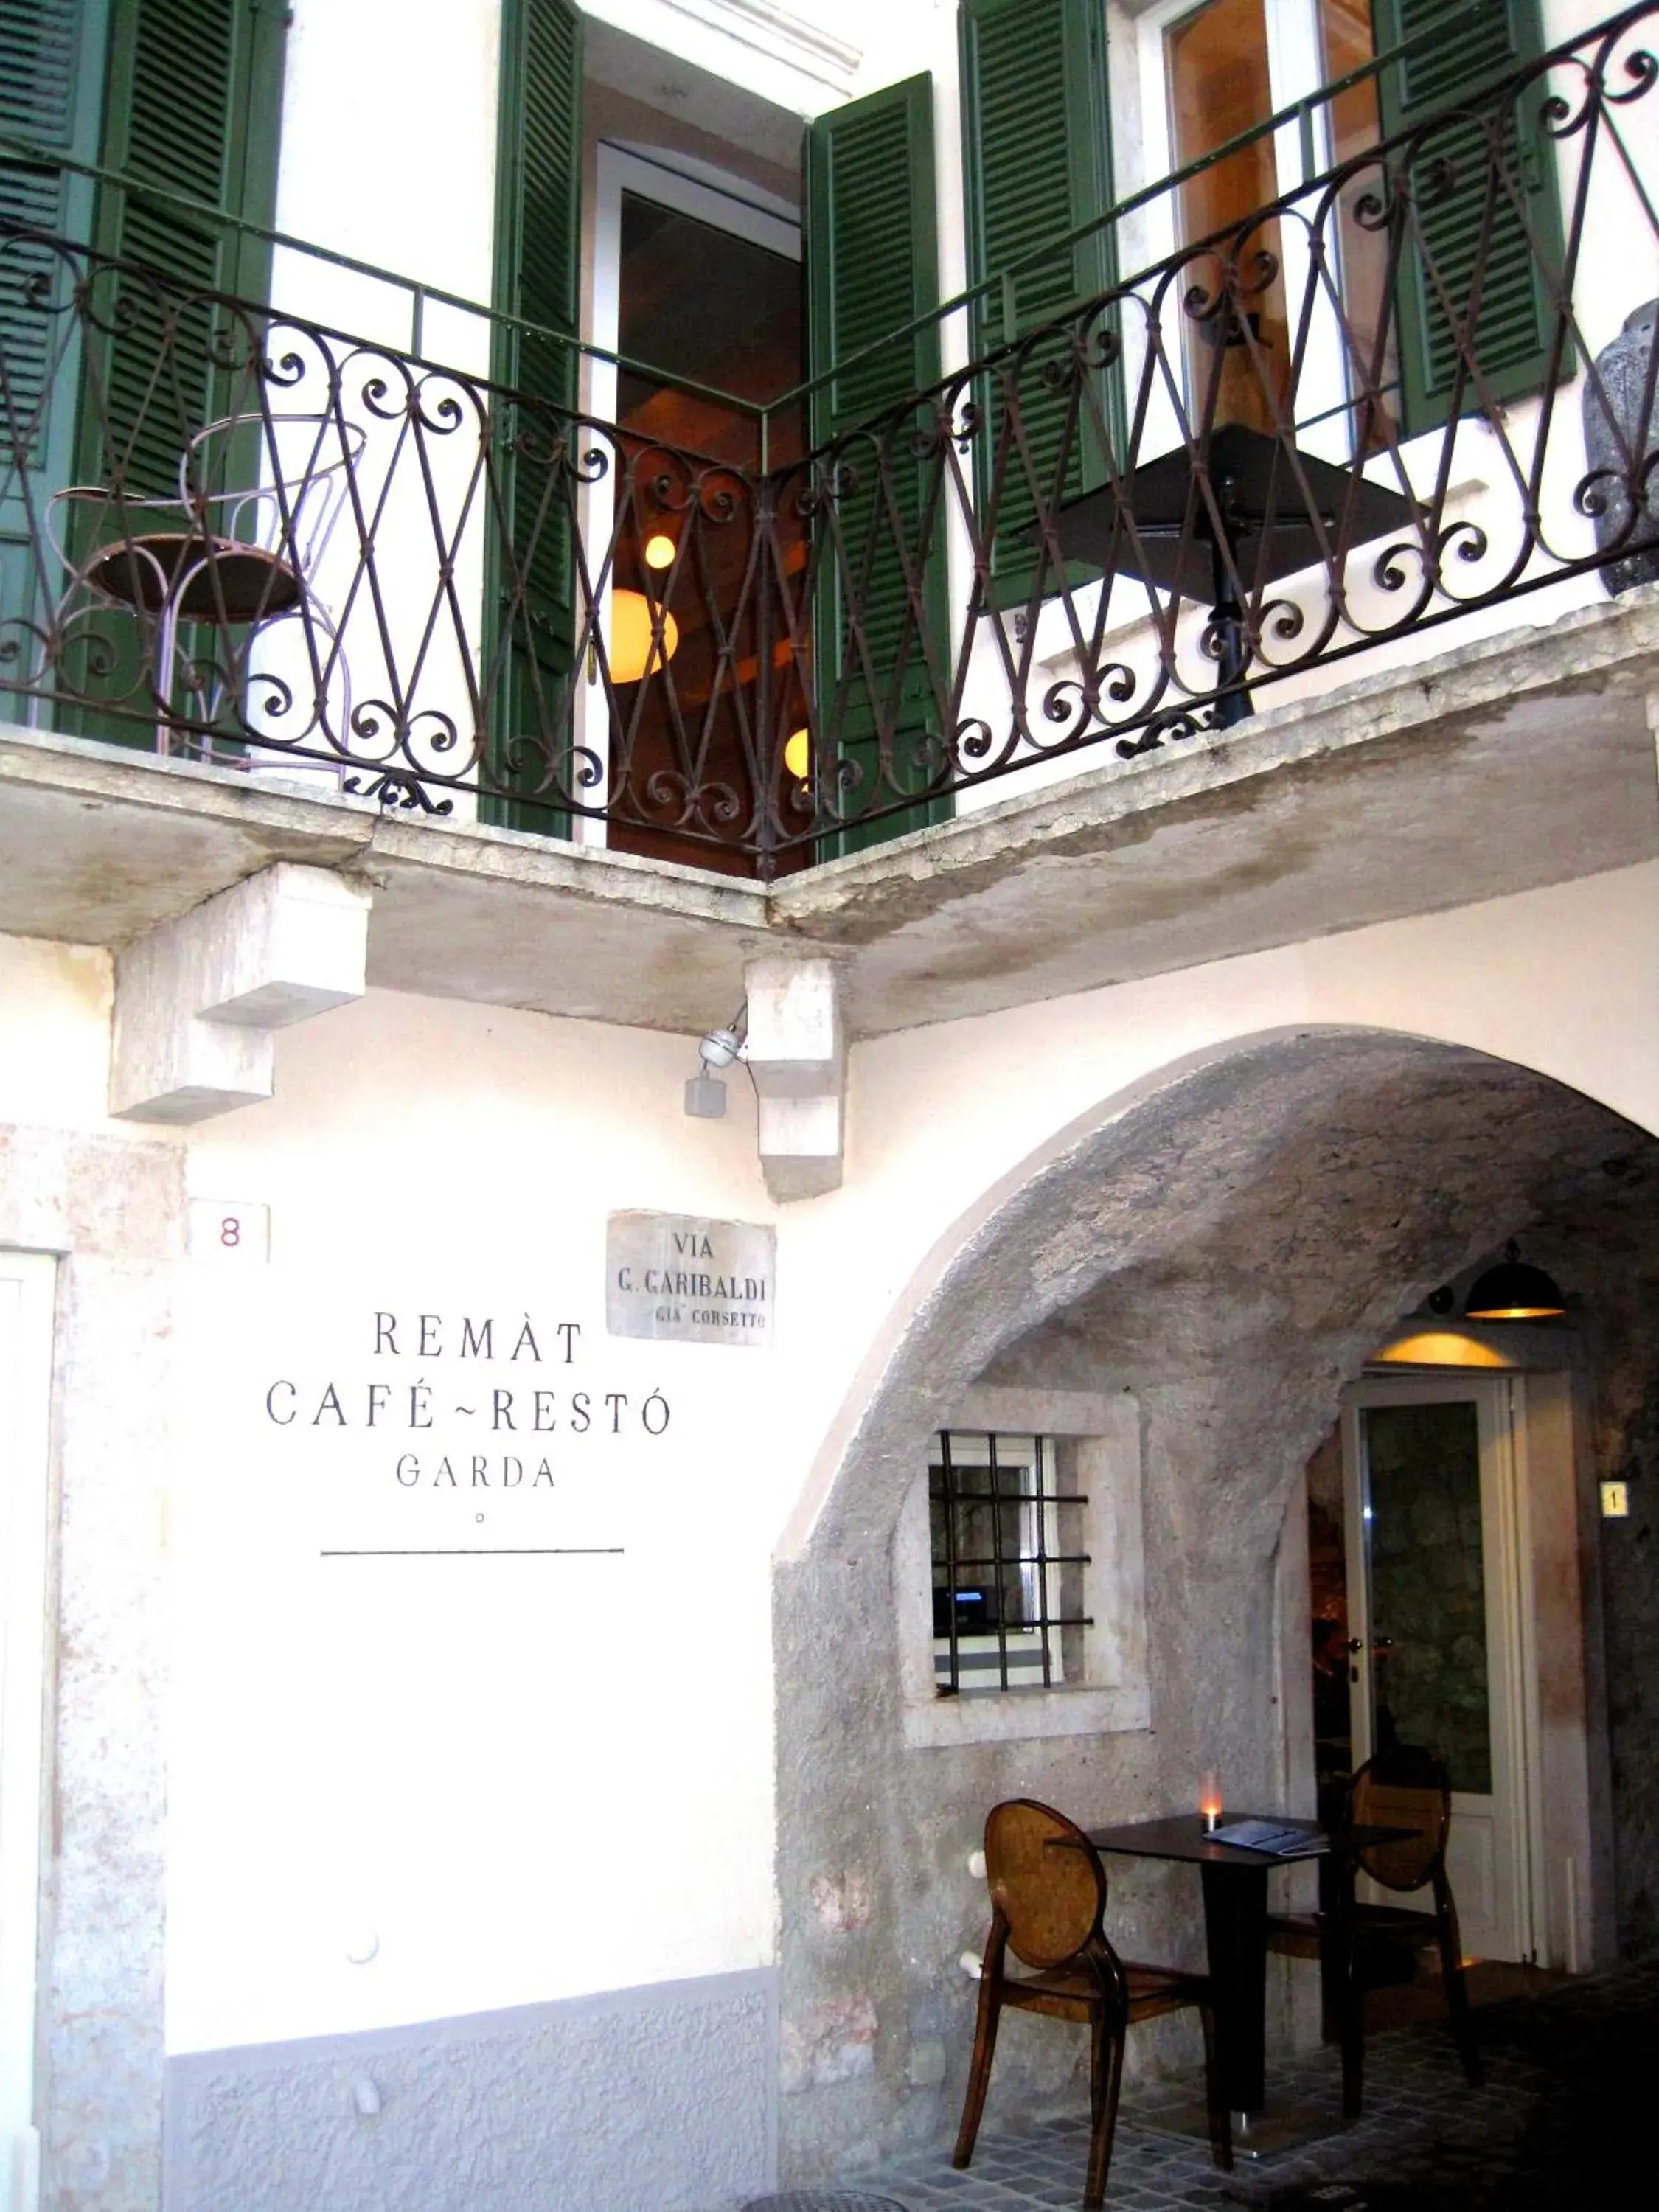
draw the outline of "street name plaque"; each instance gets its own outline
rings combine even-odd
[[[611,1213],[606,1239],[606,1326],[611,1334],[706,1344],[766,1346],[775,1327],[775,1231],[769,1226],[646,1212]]]

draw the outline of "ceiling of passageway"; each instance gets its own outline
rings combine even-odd
[[[1589,1307],[1612,1271],[1626,1299],[1652,1274],[1659,1292],[1659,1139],[1593,1100],[1528,1069],[1431,1040],[1376,1030],[1318,1029],[1267,1035],[1180,1073],[1044,1160],[972,1230],[894,1338],[881,1386],[860,1405],[847,1452],[800,1504],[786,1544],[884,1541],[913,1470],[915,1438],[942,1422],[974,1382],[1056,1389],[1184,1389],[1210,1401],[1241,1475],[1233,1511],[1249,1487],[1273,1528],[1279,1474],[1306,1455],[1328,1424],[1338,1391],[1419,1299],[1514,1237]]]
[[[1127,1137],[1120,1172],[1103,1164],[1093,1209],[1075,1188],[1051,1233],[1062,1248],[1092,1237],[1100,1262],[1090,1280],[1000,1355],[992,1374],[1028,1373],[1036,1359],[1049,1380],[1097,1382],[1103,1355],[1123,1376],[1148,1379],[1285,1350],[1297,1343],[1374,1336],[1436,1285],[1518,1234],[1543,1261],[1565,1239],[1583,1267],[1583,1224],[1648,1221],[1659,1193],[1659,1142],[1586,1097],[1512,1064],[1407,1037],[1345,1035],[1307,1037],[1265,1048],[1179,1085],[1143,1110],[1148,1123]]]

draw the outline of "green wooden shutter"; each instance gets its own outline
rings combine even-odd
[[[269,283],[270,247],[204,210],[214,210],[269,228],[274,219],[286,9],[268,0],[112,0],[102,163],[125,179],[100,191],[96,242],[103,252],[138,262],[192,291],[220,290],[263,301]],[[109,482],[117,471],[132,494],[167,495],[176,484],[179,456],[190,434],[234,403],[212,355],[213,311],[192,301],[178,314],[173,345],[159,377],[162,331],[154,295],[133,287],[134,325],[102,346],[93,370],[103,379],[103,404],[84,408],[80,470],[88,481]],[[200,214],[145,191],[149,185],[204,204]]]
[[[1410,182],[1415,213],[1403,248],[1397,295],[1404,426],[1413,434],[1479,407],[1480,396],[1457,343],[1455,318],[1471,325],[1474,353],[1493,401],[1507,403],[1537,392],[1546,380],[1558,323],[1547,279],[1561,264],[1562,244],[1553,148],[1538,128],[1538,111],[1548,88],[1540,79],[1505,121],[1504,158],[1525,189],[1525,222],[1491,161],[1487,135],[1474,123],[1427,131],[1414,156]],[[1373,0],[1374,28],[1379,51],[1416,38],[1424,43],[1379,74],[1380,110],[1385,137],[1411,129],[1536,58],[1543,49],[1538,0],[1497,0],[1472,9],[1458,0]],[[1436,166],[1449,160],[1456,175],[1452,190],[1440,189]],[[1572,356],[1565,347],[1559,374],[1572,374]]]
[[[558,742],[571,720],[575,623],[572,546],[576,486],[560,441],[561,416],[576,397],[576,354],[572,343],[579,335],[580,209],[582,137],[582,20],[568,0],[507,0],[503,10],[498,136],[494,300],[497,308],[557,335],[551,337],[498,326],[491,370],[495,382],[532,403],[521,410],[512,398],[498,399],[492,431],[500,514],[491,529],[485,667],[494,672],[488,707],[489,761],[496,780],[514,781],[514,740],[529,740],[524,777],[538,781],[546,745]],[[568,836],[568,812],[524,800],[484,799],[481,818],[520,829]]]
[[[973,328],[977,355],[1059,317],[1107,290],[1115,272],[1107,231],[1014,270],[1012,265],[1110,207],[1112,187],[1103,0],[962,0],[959,24],[963,108],[963,148],[970,282],[1007,277],[977,301]],[[1091,379],[1082,392],[1049,389],[1042,374],[1047,360],[1070,365],[1069,335],[1027,356],[1018,386],[1025,452],[1015,448],[995,378],[987,378],[981,397],[988,427],[977,460],[981,513],[995,520],[994,573],[1006,597],[1024,596],[1036,568],[1022,535],[1037,512],[1033,484],[1046,505],[1085,489],[1104,475],[1103,435],[1111,435],[1118,404],[1117,380]]]
[[[93,240],[100,252],[138,264],[180,289],[180,295],[120,275],[96,279],[82,374],[75,479],[137,499],[177,496],[180,459],[193,436],[211,422],[258,408],[246,335],[204,295],[219,290],[263,303],[269,283],[270,244],[243,234],[231,217],[269,228],[274,222],[287,9],[274,0],[108,0],[107,61],[100,161],[121,179],[98,186]],[[106,628],[107,665],[77,679],[77,689],[138,708],[148,696],[137,658],[141,642],[130,620],[112,617]],[[257,482],[261,447],[257,427],[203,450],[216,489],[230,490]],[[65,707],[57,719],[82,734],[148,745],[153,735],[142,718]],[[88,508],[78,518],[87,532],[115,536],[123,526],[118,505],[100,520]]]
[[[0,253],[0,347],[4,357],[4,444],[0,449],[0,623],[38,619],[56,582],[40,568],[35,544],[51,495],[70,480],[81,347],[74,318],[46,310],[29,292],[32,283],[45,283],[52,307],[65,307],[74,270],[53,252],[15,240]],[[0,0],[0,132],[68,159],[92,161],[98,155],[104,43],[104,0]],[[91,186],[50,161],[27,162],[0,154],[0,218],[28,228],[84,244],[91,217]]]
[[[810,364],[816,379],[811,433],[815,447],[857,428],[936,384],[939,375],[939,335],[933,321],[885,346],[879,343],[939,307],[932,79],[926,72],[819,117],[808,131],[806,246]],[[815,663],[820,718],[837,728],[842,754],[863,769],[863,780],[846,798],[849,811],[927,780],[916,753],[942,738],[949,693],[949,625],[939,466],[914,453],[908,432],[931,425],[931,408],[917,407],[913,423],[890,416],[878,435],[844,449],[857,479],[836,501],[842,550],[821,543],[816,552]],[[839,850],[854,851],[945,817],[949,801],[937,799],[837,838]],[[882,784],[883,738],[890,781]]]

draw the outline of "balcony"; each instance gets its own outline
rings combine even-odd
[[[697,453],[583,410],[580,345],[457,301],[514,381],[428,357],[417,324],[406,347],[168,280],[71,241],[0,222],[0,693],[39,758],[12,778],[80,793],[66,805],[167,818],[166,853],[104,923],[88,918],[114,893],[88,862],[79,922],[39,897],[40,933],[123,935],[272,856],[355,860],[413,884],[436,936],[492,949],[428,987],[694,1026],[707,1010],[633,985],[619,936],[611,996],[501,972],[501,932],[460,908],[502,879],[599,907],[657,908],[666,966],[690,971],[717,938],[782,924],[823,942],[897,944],[862,1026],[984,1008],[986,976],[954,996],[931,936],[970,894],[993,939],[1015,903],[1030,943],[976,957],[1056,989],[1620,864],[1651,852],[1651,757],[1640,701],[1656,679],[1647,595],[1607,600],[1659,573],[1653,325],[1599,367],[1610,337],[1657,290],[1652,1],[1315,174],[1316,102],[1273,120],[1307,156],[1297,188],[1188,244],[1193,186],[1239,149],[1227,147],[1097,219],[1119,282],[1059,319],[1024,326],[1017,268],[999,279],[1003,341],[974,355],[987,288],[942,311],[939,382],[909,389],[912,328],[765,407],[703,393],[747,431],[726,453]],[[1099,875],[1033,902],[1033,867],[1079,854],[1111,857],[1117,938],[1103,915],[1080,969],[1076,915],[1103,892]],[[1258,910],[1217,910],[1217,843],[1188,833],[1217,824],[1230,884],[1255,875]],[[303,295],[308,262],[283,240],[277,289]],[[137,799],[128,768],[146,752],[170,771]],[[1158,812],[1159,885],[1135,878]],[[38,817],[14,799],[25,877]],[[1362,896],[1351,860],[1359,834],[1377,865]],[[496,833],[437,846],[429,824]]]

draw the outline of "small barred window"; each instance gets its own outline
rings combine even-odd
[[[1083,1679],[1082,1633],[1093,1624],[1083,1610],[1084,1573],[1089,1557],[1082,1549],[1085,1498],[1061,1475],[1059,1454],[1052,1437],[945,1430],[934,1437],[929,1471],[935,1689],[939,1696],[971,1695],[1055,1686]]]

